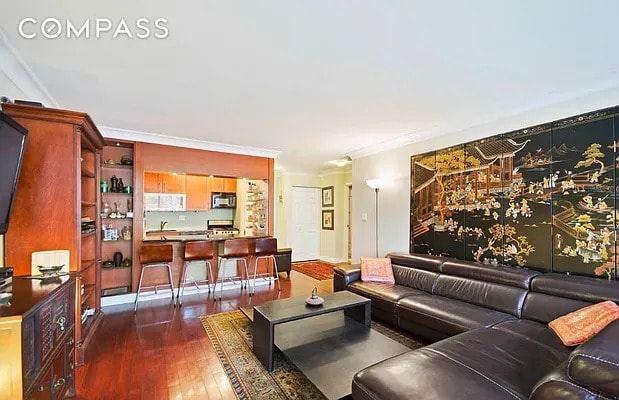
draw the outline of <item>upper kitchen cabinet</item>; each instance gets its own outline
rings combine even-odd
[[[185,193],[186,187],[186,179],[185,175],[172,173],[150,172],[146,171],[144,174],[144,193]]]
[[[210,202],[209,177],[198,175],[186,175],[186,204],[187,210],[198,211],[210,209]]]
[[[210,188],[211,192],[225,192],[236,193],[237,183],[235,178],[211,177],[210,178]]]

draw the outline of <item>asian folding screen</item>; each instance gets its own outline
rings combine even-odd
[[[617,276],[615,237],[617,214],[616,198],[619,187],[616,179],[619,154],[616,147],[615,132],[619,122],[618,108],[609,108],[464,144],[413,156],[411,160],[411,205],[410,248],[412,252],[439,255],[493,264],[500,263],[524,266],[538,270],[596,276],[613,279]]]

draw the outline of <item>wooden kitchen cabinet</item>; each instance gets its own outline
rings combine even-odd
[[[236,193],[237,185],[237,179],[233,178],[224,178],[223,183],[223,192],[227,192]]]
[[[210,188],[211,192],[226,192],[235,193],[237,185],[236,183],[237,179],[235,178],[211,177],[209,177],[211,183]]]
[[[144,172],[144,193],[185,193],[186,187],[186,176],[182,174],[165,173],[157,172]]]
[[[154,172],[144,172],[144,193],[161,193],[161,184],[160,173]]]
[[[162,193],[185,193],[186,187],[186,176],[180,174],[162,173],[162,179],[163,189]]]
[[[210,194],[208,178],[207,176],[193,175],[186,175],[186,204],[187,210],[210,210]]]

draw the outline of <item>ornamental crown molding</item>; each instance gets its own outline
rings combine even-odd
[[[157,144],[205,150],[236,154],[248,155],[252,156],[270,158],[276,158],[282,151],[251,147],[213,142],[196,139],[184,138],[156,133],[146,132],[103,126],[98,126],[99,130],[105,138],[116,139]]]

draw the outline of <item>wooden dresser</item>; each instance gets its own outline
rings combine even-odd
[[[74,337],[76,296],[75,291],[76,285],[74,276],[64,276],[49,282],[18,277],[14,277],[12,286],[10,304],[0,303],[0,400],[27,399],[37,400],[48,399],[60,399],[74,396],[74,362],[75,342]]]

